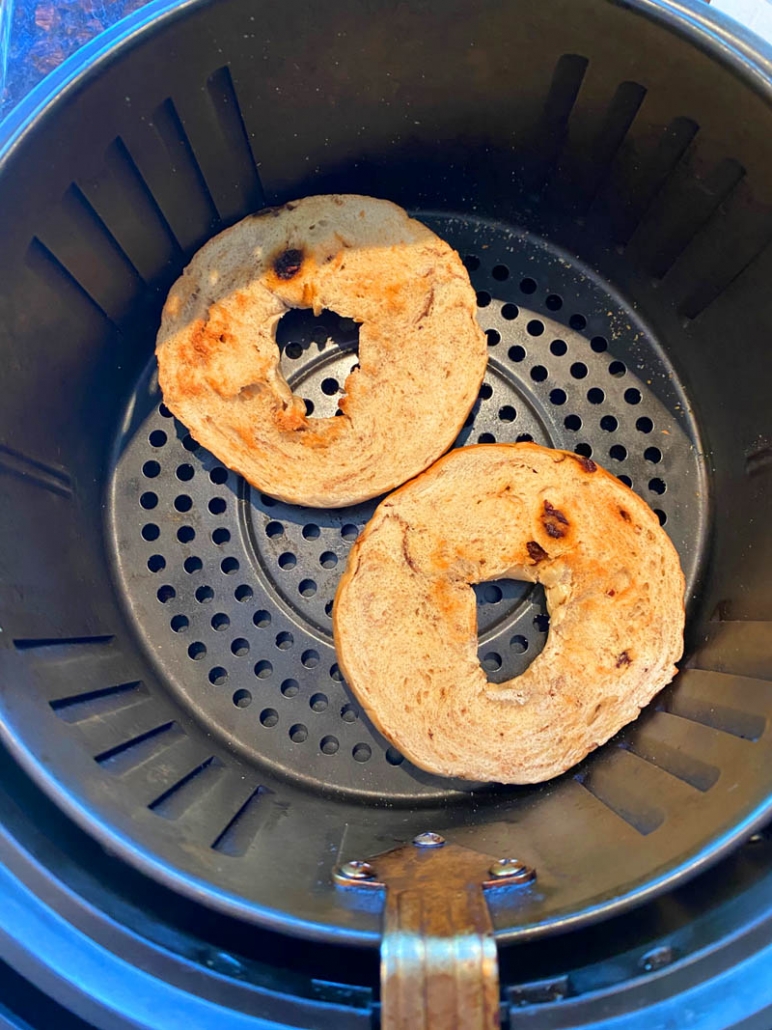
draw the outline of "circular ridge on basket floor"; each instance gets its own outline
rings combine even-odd
[[[377,500],[346,509],[305,509],[260,494],[201,447],[161,403],[152,362],[132,401],[137,412],[115,468],[110,516],[121,582],[144,637],[177,694],[193,703],[199,717],[253,760],[328,788],[404,797],[438,795],[460,786],[416,771],[364,718],[336,663],[331,630],[334,593],[350,549],[375,508]],[[461,253],[477,293],[480,322],[488,338],[489,366],[477,400],[455,444],[530,441],[575,451],[608,468],[652,505],[678,548],[690,587],[696,578],[705,536],[707,501],[697,430],[672,369],[640,319],[585,270],[537,239],[480,221],[440,216],[424,219]],[[311,417],[335,415],[344,380],[356,361],[357,326],[329,311],[316,319],[308,312],[292,312],[280,322],[281,367],[289,383],[306,401]],[[520,674],[543,648],[549,625],[541,590],[524,583],[501,581],[477,585],[480,662],[491,680],[500,682]]]

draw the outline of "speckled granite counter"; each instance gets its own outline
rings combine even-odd
[[[0,0],[0,115],[5,114],[42,78],[94,36],[126,15],[144,5],[148,0]]]

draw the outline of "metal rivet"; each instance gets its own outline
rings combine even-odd
[[[653,972],[663,968],[671,964],[676,959],[676,954],[673,948],[668,945],[664,945],[651,950],[642,956],[639,962],[640,968],[647,972]]]
[[[519,860],[515,858],[503,858],[498,860],[491,866],[489,871],[491,876],[495,878],[501,878],[520,874],[526,870],[526,866]]]
[[[414,846],[421,848],[437,848],[442,847],[445,843],[445,839],[439,834],[432,832],[424,832],[417,835],[412,842]]]
[[[356,880],[366,880],[375,878],[375,869],[370,863],[360,860],[351,860],[341,865],[338,870],[338,874],[345,879]]]

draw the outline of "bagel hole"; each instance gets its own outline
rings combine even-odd
[[[291,309],[280,320],[275,334],[280,353],[280,369],[296,396],[300,396],[305,404],[306,416],[310,418],[327,418],[343,413],[339,407],[346,378],[358,365],[359,325],[350,318],[343,318],[330,309],[325,309],[316,317],[311,309]]]
[[[499,684],[520,676],[543,649],[547,639],[549,623],[544,592],[540,585],[512,579],[501,579],[473,584],[477,604],[478,660],[489,683]]]

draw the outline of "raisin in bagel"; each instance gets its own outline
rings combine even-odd
[[[338,658],[346,678],[373,722],[415,765],[439,775],[508,783],[540,782],[562,773],[632,720],[673,675],[683,647],[684,581],[677,553],[652,511],[629,489],[585,457],[532,444],[500,444],[457,449],[380,504],[351,554],[334,603],[334,633]],[[470,584],[503,577],[543,583],[551,622],[545,649],[522,675],[502,684],[489,683],[479,663],[475,596]]]
[[[476,297],[458,255],[434,233],[390,202],[352,195],[312,197],[249,217],[206,243],[171,290],[165,306],[156,349],[163,400],[203,446],[261,490],[286,501],[309,506],[339,507],[377,496],[421,472],[451,445],[476,399],[487,362],[486,337],[476,322]],[[347,377],[339,404],[343,417],[311,418],[282,375],[275,331],[280,318],[291,308],[331,309],[360,323],[359,366]]]

